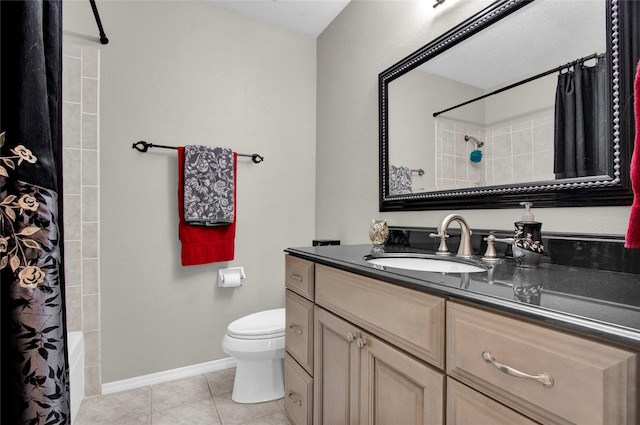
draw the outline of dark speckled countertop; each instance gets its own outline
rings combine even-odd
[[[640,349],[640,274],[554,264],[547,256],[537,269],[524,269],[516,267],[512,259],[506,258],[493,265],[489,271],[477,273],[439,273],[376,267],[364,260],[364,256],[375,252],[372,245],[336,245],[293,248],[284,250],[291,255],[329,266],[399,285],[442,296],[471,302],[545,323],[553,326]],[[387,252],[418,252],[433,253],[433,251],[411,247],[394,245],[381,248]]]

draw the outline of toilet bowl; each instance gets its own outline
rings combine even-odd
[[[225,353],[237,359],[237,363],[232,395],[232,400],[239,403],[258,403],[278,399],[284,397],[284,376],[283,369],[285,346],[285,308],[268,310],[248,315],[232,322],[228,327],[222,342],[222,347]]]

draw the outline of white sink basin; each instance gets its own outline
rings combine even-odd
[[[434,256],[426,254],[395,254],[390,253],[386,254],[374,254],[365,256],[364,259],[375,266],[410,270],[447,273],[474,273],[487,271],[488,267],[481,264],[476,264],[469,261]]]

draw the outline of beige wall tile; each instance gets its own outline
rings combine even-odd
[[[81,191],[81,151],[78,149],[63,148],[63,171],[64,175],[63,184],[63,194],[75,194],[80,195]]]
[[[97,145],[98,136],[97,119],[97,115],[84,113],[81,114],[82,124],[82,138],[81,145],[83,149],[87,149],[96,150],[98,146]]]
[[[83,294],[89,295],[90,294],[99,294],[99,259],[95,258],[90,259],[82,259],[82,282]]]
[[[99,56],[99,50],[87,47],[82,47],[82,77],[98,78]]]
[[[99,395],[102,393],[101,389],[100,366],[92,366],[88,367],[85,367],[84,371],[85,383],[85,397],[90,397]]]
[[[69,287],[74,286],[81,287],[82,283],[82,278],[80,241],[72,241],[66,240],[64,243],[64,254],[65,276],[65,286]]]
[[[67,318],[67,327],[69,332],[78,331],[82,331],[82,290],[80,286],[67,286],[65,289],[65,295]]]
[[[81,60],[78,58],[74,58],[66,56],[63,56],[63,101],[81,103]]]
[[[82,222],[98,222],[98,188],[95,186],[82,186]]]
[[[81,238],[81,195],[67,195],[66,193],[63,197],[64,201],[64,237],[66,241],[71,240],[75,240],[79,241]]]
[[[81,180],[83,185],[92,186],[97,186],[98,182],[98,172],[97,155],[97,151],[83,150],[82,157],[82,176]]]
[[[90,295],[82,295],[82,303],[83,331],[99,330],[99,317],[100,305],[99,307],[100,298],[98,294],[94,294]]]
[[[67,148],[80,148],[81,144],[81,115],[80,110],[81,106],[77,103],[65,102],[63,104],[63,146]]]
[[[93,331],[86,331],[83,333],[84,337],[85,351],[85,366],[99,366],[100,362],[100,332],[97,330]]]
[[[96,114],[97,110],[98,102],[97,104],[98,96],[98,83],[96,79],[90,78],[82,78],[82,112]]]
[[[91,258],[98,258],[98,223],[82,223],[82,259]]]

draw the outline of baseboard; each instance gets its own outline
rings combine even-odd
[[[237,363],[237,359],[231,357],[222,359],[160,372],[133,378],[102,384],[102,394],[108,394],[142,387],[174,380],[222,370],[235,367]]]

